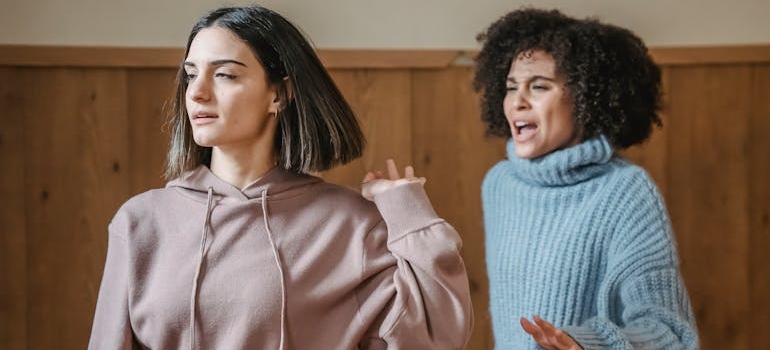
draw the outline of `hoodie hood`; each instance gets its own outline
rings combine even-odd
[[[268,171],[264,176],[249,184],[242,190],[218,177],[205,165],[200,165],[195,169],[187,172],[178,178],[168,182],[165,187],[179,189],[200,202],[207,202],[209,188],[220,203],[243,201],[261,198],[265,192],[269,198],[285,198],[301,193],[306,186],[323,181],[321,179],[311,175],[295,173],[277,166]]]

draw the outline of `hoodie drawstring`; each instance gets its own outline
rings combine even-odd
[[[213,194],[213,188],[208,186],[208,193],[206,213],[204,221],[197,267],[195,272],[192,293],[190,303],[190,350],[195,349],[196,312],[196,306],[200,281],[200,275],[203,263],[208,232],[209,222],[212,210]]]
[[[284,270],[283,269],[279,252],[277,248],[271,231],[269,227],[267,205],[267,190],[264,189],[261,196],[262,200],[262,207],[264,222],[264,224],[271,247],[280,276],[281,288],[281,331],[279,347],[280,350],[285,350],[286,326],[287,300],[285,280]]]
[[[205,252],[208,234],[209,224],[212,208],[213,198],[213,188],[209,186],[205,219],[204,220],[197,266],[194,277],[192,293],[190,303],[190,350],[195,349],[196,312],[196,308],[200,282],[200,278]],[[261,195],[264,224],[271,247],[280,276],[281,286],[281,332],[279,349],[285,350],[286,328],[287,298],[286,292],[285,276],[281,261],[280,254],[277,248],[271,231],[269,226],[267,206],[267,190],[263,190]]]

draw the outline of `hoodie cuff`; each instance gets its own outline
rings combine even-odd
[[[421,182],[417,181],[413,181],[397,186],[379,194],[375,197],[374,201],[380,212],[388,228],[390,241],[400,238],[402,235],[425,228],[439,220],[443,221],[437,214],[433,208]]]

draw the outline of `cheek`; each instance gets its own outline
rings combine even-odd
[[[555,98],[547,103],[540,106],[542,112],[548,115],[552,123],[556,123],[561,125],[572,124],[573,120],[571,104],[567,101],[561,98]]]
[[[557,131],[558,137],[563,142],[568,143],[572,143],[575,136],[575,124],[571,114],[568,109],[563,109],[558,111],[554,111],[552,122],[557,126],[555,131]]]

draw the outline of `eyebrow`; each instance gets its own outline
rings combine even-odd
[[[534,75],[525,80],[525,81],[529,81],[544,80],[552,82],[556,82],[556,79],[545,76],[539,75]],[[509,76],[505,78],[507,82],[516,83],[518,83],[513,76]]]
[[[227,64],[234,64],[239,65],[244,67],[248,66],[244,63],[236,60],[230,59],[221,59],[219,60],[215,60],[208,63],[208,65],[213,66],[221,66]],[[188,61],[184,61],[184,66],[192,67],[196,67],[195,63]]]

